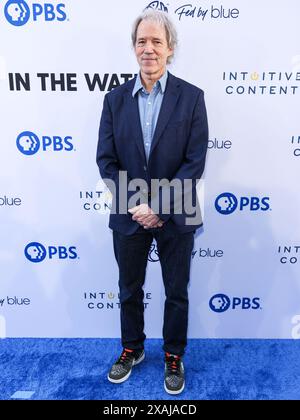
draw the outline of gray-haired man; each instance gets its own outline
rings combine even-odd
[[[204,170],[208,139],[207,122],[203,91],[169,73],[165,68],[172,58],[177,42],[176,31],[167,14],[147,9],[135,22],[132,35],[133,44],[140,71],[138,76],[106,95],[100,124],[97,160],[102,178],[111,181],[118,187],[120,173],[127,173],[125,185],[136,179],[142,179],[148,187],[153,180],[179,180],[182,184],[187,180],[191,181],[191,190],[197,202],[196,185]],[[121,327],[123,351],[109,372],[108,379],[114,383],[121,383],[130,377],[132,367],[144,360],[144,322],[143,287],[148,253],[154,237],[157,244],[166,296],[163,331],[165,358],[165,390],[171,394],[178,394],[184,389],[185,381],[182,357],[187,343],[188,311],[188,288],[191,255],[194,242],[194,232],[203,223],[199,219],[192,223],[188,222],[184,210],[179,215],[173,194],[169,194],[169,208],[166,212],[160,203],[162,194],[169,188],[166,184],[161,190],[145,189],[145,200],[134,206],[129,205],[125,213],[118,211],[110,215],[110,227],[113,231],[114,252],[119,268],[119,280],[121,311]],[[118,201],[119,197],[116,192],[113,200]]]

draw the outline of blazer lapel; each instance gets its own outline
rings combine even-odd
[[[144,148],[143,135],[140,119],[138,103],[138,96],[132,97],[132,90],[133,90],[136,78],[132,79],[132,83],[128,86],[126,95],[125,96],[125,107],[127,111],[127,123],[131,126],[132,138],[134,138],[136,142],[137,146],[144,161],[146,164],[146,157]]]
[[[149,160],[150,162],[151,155],[155,147],[157,146],[159,139],[163,132],[175,108],[180,95],[180,91],[179,87],[180,85],[177,80],[173,75],[169,73],[167,84],[159,114],[157,123],[152,142],[150,151]]]

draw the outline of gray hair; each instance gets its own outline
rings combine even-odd
[[[131,36],[132,40],[133,47],[135,47],[137,38],[137,32],[139,24],[144,20],[154,22],[159,24],[165,28],[168,47],[173,50],[173,54],[169,57],[168,56],[167,64],[170,64],[174,56],[174,53],[178,43],[178,39],[177,32],[175,26],[167,13],[149,8],[143,11],[143,13],[138,16],[133,25],[132,34]]]

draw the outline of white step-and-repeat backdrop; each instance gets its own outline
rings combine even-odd
[[[112,234],[108,227],[108,194],[101,184],[95,158],[99,122],[105,93],[134,76],[138,69],[130,42],[131,26],[134,19],[147,6],[167,10],[178,28],[179,46],[176,58],[169,70],[174,74],[202,88],[205,92],[210,131],[209,151],[205,176],[205,227],[197,233],[193,254],[190,287],[190,338],[300,338],[300,192],[300,59],[299,24],[300,4],[298,0],[232,1],[227,0],[167,1],[132,0],[128,2],[119,0],[57,1],[0,1],[0,98],[1,138],[0,171],[0,335],[11,337],[119,337],[118,275],[112,247]],[[149,257],[145,289],[146,334],[150,337],[161,337],[164,293],[156,247],[154,242]]]

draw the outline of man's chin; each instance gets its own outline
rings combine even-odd
[[[148,75],[152,75],[158,73],[159,69],[153,66],[146,66],[144,67],[143,65],[142,69],[141,69],[144,74]]]

